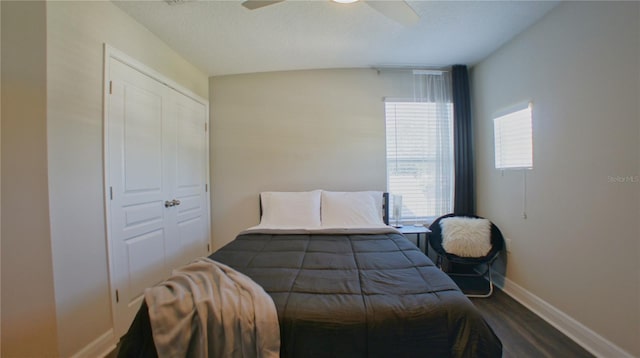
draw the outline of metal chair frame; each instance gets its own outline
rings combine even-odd
[[[447,272],[442,269],[442,264],[443,256],[438,254],[436,263],[437,267],[450,276],[465,277],[472,277],[483,278],[488,274],[489,289],[486,294],[471,294],[465,293],[465,296],[472,298],[486,298],[490,297],[493,293],[494,289],[494,284],[492,278],[492,272],[491,267],[497,256],[489,262],[476,264],[473,265],[484,265],[487,267],[483,272],[474,274],[470,273],[463,273]]]
[[[442,240],[440,224],[440,220],[451,217],[459,217],[484,218],[474,215],[468,215],[448,214],[438,218],[431,224],[430,229],[432,232],[429,236],[429,242],[437,255],[436,266],[446,273],[450,276],[483,278],[488,274],[489,289],[486,294],[464,294],[468,297],[477,298],[488,298],[493,294],[494,286],[492,275],[492,265],[498,257],[500,253],[504,248],[504,239],[500,231],[495,224],[491,222],[491,238],[492,248],[486,256],[478,258],[467,258],[448,253],[443,248],[441,244]],[[486,265],[486,269],[480,273],[457,273],[444,271],[442,267],[443,259],[451,263],[465,265]]]

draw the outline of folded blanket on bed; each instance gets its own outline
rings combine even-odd
[[[207,258],[202,258],[175,271],[169,279],[145,291],[145,298],[148,308],[154,341],[159,357],[278,357],[280,350],[280,333],[277,313],[272,299],[262,288],[249,278],[227,266]]]

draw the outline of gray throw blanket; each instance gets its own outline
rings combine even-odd
[[[145,298],[148,308],[154,341],[159,357],[279,357],[280,347],[280,333],[276,309],[272,299],[262,288],[249,278],[227,266],[207,258],[201,258],[188,265],[174,271],[169,279],[145,291]]]

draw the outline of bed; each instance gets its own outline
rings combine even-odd
[[[246,230],[209,257],[248,276],[265,290],[274,301],[280,326],[280,356],[287,357],[501,357],[502,347],[500,341],[472,304],[445,273],[441,272],[416,246],[396,230],[384,224],[384,196],[379,192],[334,192],[315,191],[302,193],[261,193],[262,219],[260,225]],[[153,345],[144,304],[122,344],[126,352],[145,352],[153,355]],[[133,353],[128,356],[145,356]]]

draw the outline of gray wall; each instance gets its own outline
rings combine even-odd
[[[413,84],[410,72],[385,71],[380,74],[370,69],[341,69],[280,72],[214,77],[210,78],[211,136],[212,219],[214,250],[233,239],[239,231],[259,223],[258,193],[262,191],[296,191],[316,189],[337,190],[386,190],[385,131],[383,97],[413,97]]]
[[[208,76],[187,62],[164,43],[110,2],[2,2],[3,91],[2,164],[2,356],[70,356],[79,352],[87,356],[97,356],[117,340],[113,336],[108,272],[106,230],[103,192],[103,43],[108,43],[203,97],[208,98]]]
[[[208,98],[208,82],[207,75],[186,61],[164,43],[110,2],[47,2],[47,84],[48,104],[47,108],[50,209],[58,329],[61,356],[69,355],[109,332],[112,327],[109,293],[104,193],[103,188],[103,121],[102,117],[103,85],[103,43],[107,43],[170,78],[204,98]]]
[[[631,354],[640,356],[640,158],[640,49],[639,4],[635,2],[567,2],[555,8],[540,22],[472,69],[472,77],[475,112],[478,208],[479,214],[492,219],[512,241],[506,272],[506,279],[541,299]],[[492,115],[503,108],[527,100],[533,101],[534,169],[527,174],[527,220],[521,218],[523,191],[522,172],[500,172],[494,168],[493,130]]]
[[[0,355],[4,357],[27,356],[57,356],[56,312],[55,308],[48,207],[49,203],[47,183],[46,62],[46,10],[44,2],[32,2],[20,3],[2,1],[0,5],[2,9],[2,159],[2,209],[1,285],[1,335],[2,348]]]

